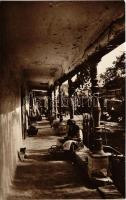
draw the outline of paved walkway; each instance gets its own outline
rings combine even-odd
[[[25,161],[18,164],[14,180],[9,194],[7,200],[26,200],[33,199],[31,200],[40,199],[102,199],[99,193],[96,189],[92,188],[88,181],[86,179],[84,175],[73,165],[71,161],[67,161],[62,159],[54,159],[49,155],[47,150],[51,145],[56,143],[56,137],[54,134],[47,121],[43,121],[43,122],[36,125],[39,129],[37,137],[29,137],[26,139],[27,153],[28,157]]]

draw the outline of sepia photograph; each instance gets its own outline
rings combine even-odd
[[[125,68],[125,54],[126,50],[125,33],[125,4],[124,0],[87,0],[31,1],[8,1],[4,0],[0,2],[0,200],[35,200],[88,199],[126,199],[125,186],[125,79],[126,75]]]

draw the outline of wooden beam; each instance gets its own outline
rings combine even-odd
[[[123,16],[110,24],[107,28],[93,43],[89,45],[85,51],[83,61],[74,68],[75,69],[69,72],[70,73],[65,74],[60,78],[54,82],[54,85],[58,85],[61,84],[70,78],[71,78],[76,74],[82,70],[83,70],[84,66],[87,66],[90,62],[90,60],[101,59],[104,55],[108,53],[118,46],[124,42],[125,42],[125,17]]]

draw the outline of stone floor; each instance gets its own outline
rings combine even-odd
[[[16,171],[14,180],[9,194],[7,200],[26,200],[33,199],[31,200],[40,199],[101,199],[100,193],[94,188],[91,185],[86,178],[84,172],[83,173],[74,165],[73,165],[71,161],[60,158],[56,159],[48,154],[48,149],[51,145],[56,143],[56,137],[54,134],[47,121],[45,120],[37,124],[38,129],[39,129],[37,137],[27,137],[26,141],[27,153],[27,158],[23,162],[19,162]]]

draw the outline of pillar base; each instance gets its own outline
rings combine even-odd
[[[66,134],[66,124],[62,121],[61,123],[59,120],[55,120],[53,126],[54,130],[56,134],[56,135],[61,136]]]
[[[110,157],[111,153],[106,153],[102,150],[98,151],[92,152],[89,152],[88,159],[88,173],[90,178],[104,178],[108,177],[109,161],[109,155]]]
[[[65,135],[66,133],[66,126],[65,122],[61,121],[59,124],[59,135]]]
[[[26,147],[24,147],[20,148],[20,150],[18,152],[18,157],[20,161],[24,161],[26,154]]]

